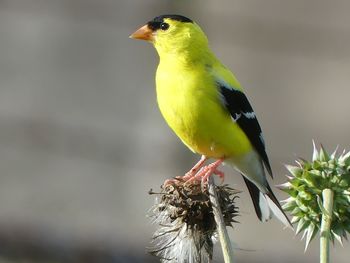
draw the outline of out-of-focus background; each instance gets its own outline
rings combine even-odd
[[[297,0],[293,1],[262,0],[175,0],[0,0],[0,262],[158,262],[145,252],[154,229],[146,215],[155,198],[146,194],[150,188],[157,189],[165,179],[184,173],[199,158],[187,150],[166,126],[156,106],[154,76],[158,58],[150,44],[127,38],[133,31],[155,16],[166,13],[181,13],[197,21],[208,35],[212,48],[221,60],[234,71],[244,87],[260,119],[275,175],[274,184],[284,183],[286,171],[282,164],[291,163],[297,157],[311,158],[312,139],[323,143],[329,151],[338,146],[349,149],[350,43],[350,1]],[[226,169],[226,182],[243,191],[239,200],[240,222],[230,234],[237,246],[236,254],[239,262],[316,262],[318,257],[318,242],[314,242],[305,254],[303,243],[276,220],[263,224],[257,220],[249,197],[240,177],[235,173]],[[349,262],[349,246],[346,242],[344,248],[337,244],[332,251],[333,262],[342,263]],[[280,199],[287,197],[282,193],[274,190]],[[216,262],[220,262],[220,252],[217,247]]]

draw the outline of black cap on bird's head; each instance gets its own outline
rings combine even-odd
[[[155,17],[152,21],[156,21],[160,22],[164,21],[165,18],[169,18],[169,19],[182,22],[187,22],[192,23],[194,22],[190,19],[184,16],[175,14],[165,14],[167,15],[163,15]]]
[[[164,58],[168,55],[175,55],[173,54],[184,56],[191,56],[191,59],[197,59],[194,57],[199,57],[203,56],[203,53],[210,53],[207,37],[200,27],[193,21],[185,16],[177,15],[162,15],[155,18],[147,23],[131,35],[130,37],[134,39],[145,40],[152,43],[157,51],[160,58]],[[186,59],[188,62],[189,58]]]
[[[176,21],[189,23],[193,23],[194,22],[190,19],[184,16],[180,15],[163,15],[156,17],[147,23],[148,27],[152,29],[153,30],[163,29],[162,26],[164,27],[164,24],[166,24],[163,20],[167,18]]]
[[[173,14],[169,14],[167,15],[163,15],[155,17],[155,18],[150,21],[145,25],[133,33],[130,37],[130,38],[143,40],[152,41],[153,39],[154,33],[159,30],[161,30],[165,31],[169,28],[169,24],[166,21],[167,19],[180,22],[189,23],[193,23],[193,21],[185,16]]]

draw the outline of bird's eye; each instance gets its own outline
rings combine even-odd
[[[164,31],[168,29],[169,28],[169,24],[167,23],[161,23],[160,25],[160,29]]]

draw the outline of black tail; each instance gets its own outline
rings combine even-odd
[[[293,228],[290,221],[284,212],[279,202],[272,191],[272,190],[268,184],[267,187],[268,193],[263,193],[256,187],[254,183],[253,183],[247,179],[242,175],[246,184],[253,202],[256,213],[260,221],[266,221],[271,218],[273,214],[282,222],[287,226],[289,225]]]
[[[262,217],[262,213],[261,209],[259,205],[260,201],[260,190],[251,182],[243,175],[242,176],[243,178],[249,191],[255,210],[256,213],[260,221],[264,221]]]

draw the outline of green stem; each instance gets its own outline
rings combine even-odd
[[[323,205],[323,209],[321,225],[320,246],[320,263],[329,263],[330,257],[329,253],[330,237],[330,229],[332,220],[333,206],[333,198],[334,194],[332,190],[330,189],[325,189],[322,191]]]
[[[216,190],[216,187],[214,183],[214,179],[210,175],[208,183],[209,191],[209,196],[211,203],[215,220],[216,221],[217,229],[222,250],[225,263],[234,263],[233,250],[229,237],[221,210]]]

